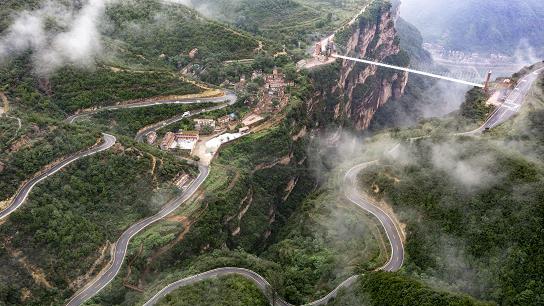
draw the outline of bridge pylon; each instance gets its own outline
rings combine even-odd
[[[484,92],[487,93],[489,92],[489,84],[491,80],[492,71],[488,71],[485,81],[484,86]]]

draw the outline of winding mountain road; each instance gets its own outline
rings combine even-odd
[[[404,258],[404,248],[400,232],[392,218],[383,210],[366,197],[359,192],[357,181],[358,174],[367,167],[376,163],[375,161],[357,165],[348,170],[344,178],[344,193],[346,198],[360,208],[376,217],[380,222],[385,230],[391,246],[391,255],[387,263],[378,270],[392,272],[397,271],[401,268]],[[177,289],[197,283],[205,280],[232,275],[240,275],[255,283],[268,299],[271,305],[276,306],[293,306],[293,305],[278,297],[273,302],[270,295],[271,291],[271,285],[264,277],[253,271],[241,268],[227,267],[212,270],[182,279],[172,283],[162,289],[143,305],[146,306],[152,306],[156,304],[163,298]],[[325,305],[333,298],[335,297],[340,289],[349,287],[358,280],[359,275],[354,275],[346,280],[324,297],[306,305],[312,306]],[[392,151],[398,147],[396,146]]]
[[[199,165],[199,175],[181,195],[171,200],[155,215],[142,220],[134,224],[123,233],[114,245],[113,252],[113,257],[108,267],[104,270],[90,282],[72,296],[66,306],[72,306],[81,305],[94,296],[112,281],[119,272],[121,268],[127,252],[128,245],[133,237],[147,227],[172,213],[191,197],[200,187],[209,175],[209,167],[204,165]],[[236,94],[230,91],[225,91],[223,96],[204,99],[191,99],[171,101],[167,100],[163,101],[143,102],[136,105],[126,105],[103,108],[72,116],[66,120],[72,123],[85,116],[92,115],[105,110],[113,110],[137,108],[168,104],[186,104],[209,103],[222,103],[220,105],[195,112],[190,116],[223,108],[233,104],[238,100]],[[158,123],[147,129],[139,132],[135,139],[141,141],[146,134],[185,118],[185,116],[180,115]]]
[[[475,135],[480,134],[485,131],[494,128],[510,119],[518,113],[522,106],[529,92],[540,74],[544,72],[544,68],[540,68],[527,74],[519,80],[516,86],[507,97],[504,103],[495,109],[486,121],[478,128],[472,131],[456,134],[457,135]]]
[[[47,170],[26,182],[19,190],[8,207],[0,212],[0,220],[4,219],[19,208],[25,201],[32,190],[37,184],[74,162],[80,159],[106,150],[112,147],[116,141],[116,137],[109,134],[103,134],[103,143],[97,146],[91,148],[83,152],[78,153],[57,163]]]
[[[373,201],[366,196],[360,193],[357,182],[357,177],[360,172],[369,166],[378,163],[375,161],[357,165],[352,168],[346,173],[344,182],[345,190],[345,195],[351,202],[377,218],[380,222],[385,231],[391,247],[391,255],[388,261],[380,270],[391,272],[398,271],[402,266],[404,259],[404,248],[400,232],[392,218],[383,210],[379,207],[373,204]]]
[[[165,217],[176,210],[182,204],[186,201],[191,198],[194,193],[199,189],[209,174],[209,167],[203,166],[199,166],[200,173],[196,179],[191,183],[190,187],[179,196],[171,200],[155,215],[142,220],[136,223],[124,232],[114,245],[113,259],[107,269],[100,274],[84,287],[77,292],[66,305],[71,306],[81,305],[100,291],[112,281],[114,277],[118,274],[122,266],[127,250],[129,242],[134,236],[147,227]]]
[[[155,106],[160,105],[186,105],[191,104],[210,103],[214,103],[218,104],[227,102],[227,104],[231,105],[235,103],[237,99],[236,94],[228,90],[223,92],[225,94],[217,97],[207,98],[194,98],[174,100],[147,101],[123,105],[108,106],[82,112],[71,116],[65,120],[69,123],[73,123],[83,117],[88,117],[103,111],[113,110],[130,109],[142,108]]]
[[[247,269],[231,267],[225,267],[212,270],[179,280],[165,287],[148,301],[143,306],[152,306],[156,304],[167,295],[180,288],[198,283],[205,280],[232,275],[237,275],[242,276],[251,281],[258,287],[269,300],[270,304],[276,306],[294,306],[277,296],[272,302],[271,291],[271,286],[267,280],[256,272]],[[311,306],[326,305],[331,299],[335,297],[338,291],[342,288],[349,287],[357,280],[358,276],[352,276],[341,284],[330,293],[324,297],[316,301],[310,303],[305,305]]]

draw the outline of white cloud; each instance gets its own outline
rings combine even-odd
[[[102,41],[99,28],[105,12],[106,0],[93,0],[85,3],[81,9],[76,11],[71,7],[52,1],[47,2],[41,7],[33,11],[24,11],[15,16],[15,20],[0,39],[0,62],[11,56],[20,54],[28,50],[32,50],[35,70],[39,74],[48,74],[60,67],[67,64],[71,64],[79,66],[87,66],[92,65],[94,61],[102,52]],[[58,32],[53,32],[47,27],[49,20],[54,20],[56,24],[64,30]]]

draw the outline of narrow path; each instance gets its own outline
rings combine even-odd
[[[115,136],[107,134],[103,134],[103,143],[99,145],[89,149],[86,151],[78,153],[57,163],[43,173],[31,179],[20,188],[8,207],[0,212],[0,220],[4,219],[19,208],[24,203],[32,189],[40,182],[64,168],[70,164],[80,159],[106,150],[110,148],[115,144],[116,140]]]
[[[357,165],[352,168],[345,174],[344,181],[344,193],[346,198],[351,202],[360,208],[376,217],[380,222],[385,231],[390,243],[391,249],[391,256],[387,263],[378,270],[393,272],[400,270],[404,260],[404,249],[399,229],[396,226],[392,217],[359,192],[357,181],[357,177],[360,172],[367,167],[377,162],[375,161]],[[151,306],[156,304],[163,298],[177,289],[187,286],[209,279],[236,274],[244,277],[255,283],[273,306],[294,306],[277,296],[273,301],[271,294],[273,290],[268,281],[257,273],[253,271],[241,268],[229,267],[225,267],[212,270],[182,279],[170,284],[164,288],[144,304],[144,306]],[[315,306],[320,305],[326,305],[331,299],[335,297],[340,289],[349,287],[358,279],[359,275],[354,275],[346,280],[324,297],[307,305]],[[396,150],[399,146],[395,146],[390,152]]]
[[[22,128],[22,120],[20,118],[16,117],[8,116],[6,114],[6,118],[8,118],[16,120],[18,123],[18,127],[14,135],[11,139],[6,142],[9,143],[16,139],[19,135],[19,133]]]

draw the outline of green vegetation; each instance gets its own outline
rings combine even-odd
[[[487,118],[491,112],[493,108],[490,106],[486,105],[487,97],[484,92],[484,91],[478,88],[474,88],[468,92],[466,96],[465,102],[461,105],[460,110],[460,115],[472,121],[481,122]]]
[[[22,132],[19,128],[17,120],[14,118],[10,118],[4,117],[0,122],[0,152],[4,152],[13,141],[17,138],[18,134]]]
[[[216,279],[204,281],[187,287],[181,288],[166,296],[158,305],[161,306],[205,306],[209,305],[228,306],[243,306],[247,305],[262,306],[270,305],[267,300],[259,289],[250,281],[240,276],[229,276]]]
[[[202,90],[193,84],[182,81],[179,76],[169,72],[156,72],[150,71],[146,72],[130,71],[113,71],[107,68],[100,68],[94,71],[71,68],[64,68],[56,73],[50,80],[52,93],[51,100],[69,115],[79,109],[112,105],[118,102],[161,96],[176,95],[199,94]]]
[[[43,124],[41,128],[38,124],[33,131],[29,131],[14,141],[11,149],[0,152],[0,161],[6,166],[0,173],[0,200],[5,200],[13,196],[22,182],[41,170],[47,165],[60,158],[88,148],[100,139],[100,135],[97,133],[84,128],[69,126],[62,124],[58,126],[53,124],[54,123],[49,121],[50,125]]]
[[[112,31],[108,33],[113,39],[119,39],[128,44],[127,48],[136,54],[140,54],[149,62],[157,61],[162,54],[167,63],[176,65],[180,67],[186,66],[191,60],[187,54],[194,48],[198,48],[198,58],[202,60],[204,65],[208,63],[229,60],[252,58],[254,50],[258,47],[258,42],[248,34],[238,31],[221,24],[203,18],[195,12],[182,5],[169,4],[156,0],[144,0],[130,3],[117,2],[110,7],[107,14],[113,23]],[[138,23],[139,31],[134,31],[133,23]],[[156,18],[159,13],[160,18]]]
[[[290,49],[296,49],[301,52],[309,45],[313,44],[318,36],[332,31],[353,18],[354,14],[362,9],[369,2],[365,0],[320,0],[316,1],[304,0],[236,0],[232,1],[220,0],[205,0],[203,1],[192,1],[192,5],[211,16],[228,22],[239,28],[255,34],[263,36],[275,42],[279,42],[286,45]],[[276,49],[281,50],[278,43]]]
[[[360,277],[354,287],[345,292],[341,293],[331,304],[331,306],[350,305],[374,305],[378,306],[425,305],[432,306],[437,305],[460,306],[476,306],[493,305],[477,301],[465,295],[461,295],[438,291],[430,288],[413,279],[397,274],[382,272],[375,272],[366,274]]]
[[[134,145],[129,141],[114,149],[76,162],[37,186],[25,204],[10,217],[0,228],[3,239],[1,255],[2,267],[2,285],[0,291],[18,296],[19,300],[13,304],[22,304],[22,295],[16,293],[27,287],[33,294],[24,302],[30,305],[59,304],[81,285],[81,280],[76,280],[89,271],[97,273],[106,262],[109,252],[106,247],[117,239],[123,230],[135,222],[154,213],[170,198],[177,192],[168,184],[180,171],[194,174],[195,170],[170,156]],[[39,283],[28,280],[28,275],[37,271],[45,277],[45,282]],[[14,270],[26,278],[15,280],[9,270]],[[28,264],[18,263],[12,255],[19,251],[18,258],[23,258]],[[98,259],[100,251],[107,255],[94,267],[93,263]]]
[[[118,110],[109,110],[100,112],[92,116],[91,120],[93,123],[108,127],[109,130],[112,130],[116,133],[123,134],[127,136],[134,137],[138,131],[142,128],[176,116],[178,116],[188,111],[199,110],[210,107],[210,105],[202,103],[200,104],[172,105],[160,105],[148,107]]]
[[[462,291],[481,299],[494,301],[500,304],[538,305],[542,303],[543,288],[541,278],[544,260],[541,255],[542,240],[539,234],[543,229],[542,220],[544,213],[541,203],[544,196],[544,161],[541,157],[543,149],[541,121],[543,116],[541,99],[533,98],[528,109],[512,122],[491,132],[488,136],[476,138],[453,138],[444,134],[418,140],[412,146],[403,148],[403,154],[408,160],[387,159],[381,165],[370,168],[360,177],[363,188],[368,191],[380,189],[374,196],[384,199],[393,206],[402,221],[407,223],[407,258],[406,271],[440,287]],[[472,91],[467,97],[467,103],[478,100],[478,92]]]

